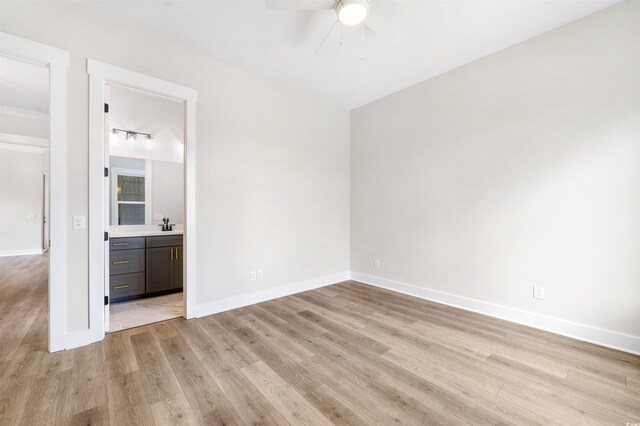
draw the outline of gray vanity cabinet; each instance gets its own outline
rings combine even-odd
[[[146,276],[147,292],[158,292],[173,289],[173,284],[174,280],[173,275],[173,262],[170,256],[172,252],[173,248],[165,247],[161,247],[157,248],[148,248],[146,251],[146,261],[147,265],[146,270]]]
[[[110,300],[117,301],[142,297],[155,294],[182,290],[183,283],[183,262],[182,235],[177,235],[161,236],[124,238],[110,238]]]
[[[133,238],[114,238],[109,240],[109,246],[110,250],[109,257],[109,269],[110,299],[113,301],[123,300],[143,296],[145,295],[145,237],[135,237]]]
[[[182,288],[182,274],[183,268],[182,264],[183,260],[182,251],[182,236],[159,236],[157,237],[147,237],[146,262],[146,282],[147,292],[162,292],[172,290],[178,290]]]
[[[175,246],[175,256],[176,256],[174,264],[174,274],[173,272],[174,280],[174,288],[178,288],[182,289],[183,285],[183,246]]]

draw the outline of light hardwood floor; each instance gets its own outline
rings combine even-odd
[[[176,319],[108,335],[104,341],[84,348],[47,354],[46,267],[43,257],[0,258],[0,424],[132,425],[137,424],[349,424],[372,425],[411,424],[622,424],[640,421],[640,357],[352,282],[347,282],[196,320]]]
[[[110,304],[110,332],[114,332],[175,318],[183,316],[183,292],[165,295],[125,301]]]

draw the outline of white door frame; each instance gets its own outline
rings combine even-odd
[[[108,229],[109,221],[105,214],[104,168],[107,163],[104,147],[104,104],[106,83],[115,83],[172,98],[184,102],[185,108],[184,160],[185,186],[184,261],[184,318],[195,318],[196,282],[196,201],[195,197],[196,155],[196,112],[197,90],[91,59],[87,59],[87,70],[89,77],[89,248],[89,327],[92,341],[103,340],[105,333],[104,306],[105,249],[104,232]]]
[[[48,284],[49,314],[48,349],[52,352],[64,349],[67,343],[66,321],[67,313],[66,307],[67,281],[67,69],[69,65],[69,55],[66,51],[0,31],[0,54],[40,65],[49,66],[49,127],[50,161],[49,179],[50,191],[50,213],[49,221],[51,246],[49,252],[49,280]]]

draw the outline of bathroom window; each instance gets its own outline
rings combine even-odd
[[[119,225],[145,225],[146,204],[145,183],[145,176],[129,174],[118,174],[115,176],[117,184],[116,187],[116,202],[117,206],[116,211],[116,223]]]

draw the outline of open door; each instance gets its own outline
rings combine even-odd
[[[44,172],[43,175],[43,187],[42,192],[43,196],[42,205],[42,215],[41,213],[42,221],[42,248],[44,254],[49,248],[49,240],[50,242],[49,233],[49,188],[48,173]]]

